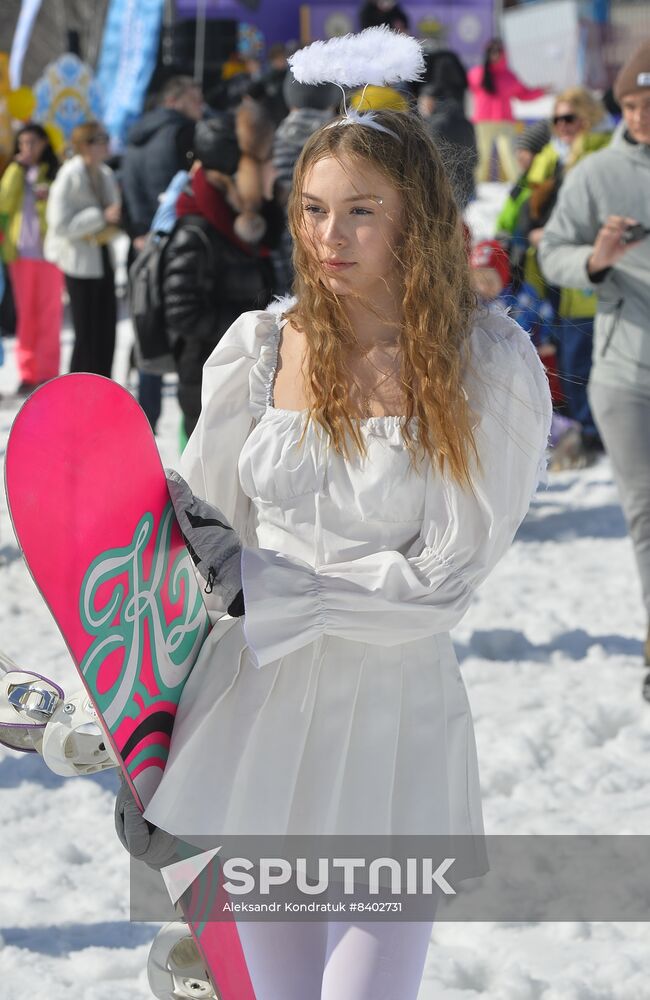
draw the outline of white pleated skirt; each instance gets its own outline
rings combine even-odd
[[[483,835],[476,747],[467,696],[449,636],[445,634],[388,648],[327,636],[259,670],[247,646],[239,619],[216,624],[186,685],[175,722],[169,759],[161,782],[144,815],[156,825],[178,836],[198,835],[367,834]]]

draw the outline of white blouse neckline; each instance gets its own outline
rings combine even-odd
[[[279,352],[282,329],[289,319],[282,317],[277,317],[273,314],[268,314],[273,322],[273,327],[261,347],[259,357],[250,374],[250,393],[251,403],[258,416],[270,414],[304,420],[309,412],[308,408],[292,409],[275,406],[274,392],[279,360]],[[359,418],[357,423],[370,428],[399,429],[406,420],[406,415],[382,415]],[[414,417],[411,422],[416,423],[418,418]]]

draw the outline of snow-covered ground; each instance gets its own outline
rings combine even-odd
[[[539,493],[512,549],[485,584],[454,636],[475,718],[487,833],[642,834],[650,832],[650,706],[640,698],[642,638],[646,628],[633,557],[606,458],[590,469],[553,475],[548,488]],[[94,778],[61,780],[46,770],[39,758],[0,750],[0,1000],[150,1000],[145,970],[148,947],[156,926],[128,923],[128,860],[114,833],[112,813],[116,779],[112,772]],[[419,1000],[646,1000],[650,997],[650,937],[646,923],[556,923],[552,924],[442,923],[435,927]],[[75,678],[63,643],[19,557],[2,494],[0,498],[0,647],[19,663],[72,687]],[[178,412],[171,388],[165,396],[159,440],[165,463],[173,464],[177,455]],[[470,211],[470,221],[478,236],[486,236],[500,190],[490,184]],[[125,382],[130,331],[127,320],[121,322],[115,375]],[[12,341],[5,341],[7,359],[0,371],[0,393],[9,394],[16,384]],[[0,404],[0,455],[4,456],[7,434],[18,404],[5,398]],[[70,332],[65,332],[64,347],[69,352]]]

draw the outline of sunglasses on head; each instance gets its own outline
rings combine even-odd
[[[567,114],[554,116],[552,120],[554,125],[558,125],[560,123],[571,124],[575,123],[578,119],[577,115],[573,113]]]
[[[104,133],[99,133],[94,136],[88,139],[87,142],[88,145],[102,144],[106,144],[109,142],[109,138],[108,134]]]

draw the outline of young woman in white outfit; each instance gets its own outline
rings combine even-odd
[[[482,581],[509,546],[539,481],[552,411],[545,374],[528,336],[503,313],[475,311],[461,222],[438,153],[415,116],[382,111],[367,119],[342,117],[311,136],[298,163],[289,216],[296,249],[296,301],[271,311],[245,314],[228,331],[205,366],[201,418],[183,456],[182,471],[195,495],[217,506],[241,538],[245,618],[222,618],[211,633],[183,693],[165,774],[144,818],[173,834],[482,834],[482,823],[476,751],[467,697],[449,637]],[[257,1000],[416,1000],[432,924],[386,922],[238,923],[241,939]]]

